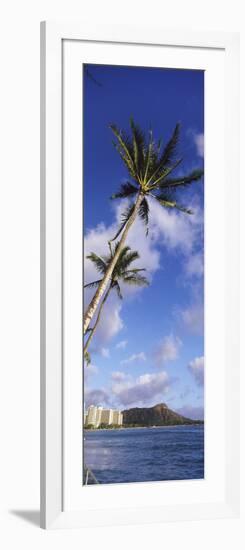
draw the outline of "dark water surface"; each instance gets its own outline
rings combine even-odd
[[[99,483],[118,483],[169,480],[192,479],[202,479],[204,475],[204,425],[192,426],[163,427],[151,428],[138,428],[115,430],[106,430],[84,431],[84,457],[85,463],[93,472]]]

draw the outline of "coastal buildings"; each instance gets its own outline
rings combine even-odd
[[[91,425],[97,428],[101,426],[101,424],[106,425],[112,425],[121,426],[123,423],[123,416],[121,411],[112,409],[105,409],[99,406],[91,405],[85,413],[84,418],[84,423],[85,427]]]
[[[123,415],[121,411],[117,410],[113,410],[112,413],[112,422],[113,424],[122,425],[123,421]]]
[[[92,405],[93,406],[90,406],[87,413],[86,420],[87,425],[91,424],[94,425],[96,424],[97,409],[98,408]]]
[[[104,421],[102,420],[103,408],[101,407],[95,407],[97,408],[96,415],[96,422],[95,427],[97,427]]]

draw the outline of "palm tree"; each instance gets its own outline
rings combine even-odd
[[[88,351],[85,351],[84,354],[84,359],[88,367],[91,363],[91,359],[90,355]]]
[[[90,334],[84,347],[85,358],[88,353],[88,347],[100,320],[102,310],[107,299],[110,293],[113,289],[117,292],[119,298],[123,299],[119,282],[121,281],[126,284],[138,286],[148,286],[149,282],[140,272],[145,271],[145,269],[131,268],[131,264],[140,257],[137,251],[131,251],[130,247],[126,246],[120,251],[116,265],[115,265],[110,279],[110,283],[101,303],[99,309],[97,318],[93,328],[89,330]],[[102,276],[102,278],[91,283],[86,284],[84,288],[98,288],[114,256],[117,252],[119,246],[118,242],[113,252],[112,249],[109,255],[100,257],[93,252],[86,258],[90,259]]]
[[[187,214],[192,214],[191,210],[180,203],[176,192],[201,179],[203,173],[203,169],[197,169],[186,175],[172,178],[172,173],[180,164],[182,159],[176,157],[176,150],[179,140],[180,126],[178,122],[171,137],[166,146],[162,148],[161,140],[156,143],[151,130],[148,139],[140,128],[130,118],[131,135],[126,134],[114,125],[110,127],[116,139],[114,145],[127,169],[131,180],[122,184],[118,192],[110,198],[121,198],[134,199],[122,215],[122,222],[116,234],[109,244],[121,235],[119,245],[106,270],[88,307],[84,317],[84,332],[85,334],[101,299],[106,289],[120,253],[125,244],[129,231],[138,214],[145,224],[148,233],[149,205],[147,198],[150,197],[157,201],[164,208],[177,209]]]

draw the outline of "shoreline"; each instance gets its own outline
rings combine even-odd
[[[115,428],[117,427],[109,428],[89,428],[89,429],[85,427],[83,428],[84,432],[89,432],[116,431],[123,431],[127,429],[133,430],[142,429],[150,429],[167,428],[171,428],[191,426],[191,427],[196,426],[204,426],[204,421],[199,421],[201,422],[190,424],[180,424],[168,425],[148,426],[127,426],[121,427]]]

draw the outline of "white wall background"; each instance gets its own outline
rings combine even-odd
[[[245,21],[242,8],[245,3],[240,0],[229,2],[222,0],[149,0],[125,0],[121,2],[110,0],[96,0],[84,3],[79,0],[3,0],[0,10],[0,53],[1,57],[0,68],[0,132],[1,138],[0,159],[0,277],[1,350],[0,417],[1,422],[0,439],[0,499],[1,509],[0,544],[4,550],[21,547],[38,550],[42,548],[81,548],[82,543],[91,550],[98,548],[102,550],[132,548],[147,549],[155,545],[161,548],[203,549],[216,547],[240,549],[245,547],[245,509],[243,503],[241,520],[195,522],[137,527],[91,529],[54,532],[44,532],[37,527],[39,500],[39,21],[47,19],[76,19],[100,22],[160,25],[169,28],[181,28],[207,30],[235,30],[241,32],[241,100],[242,130],[241,159],[244,149]],[[243,213],[245,201],[244,184],[241,171],[241,218]],[[242,313],[242,340],[245,326],[245,317]],[[245,310],[244,292],[243,288],[242,305]],[[242,234],[245,229],[245,223],[242,219]],[[244,438],[242,461],[244,468]],[[242,482],[244,496],[244,472]],[[22,511],[29,510],[29,515]],[[245,358],[243,354],[241,365]]]

